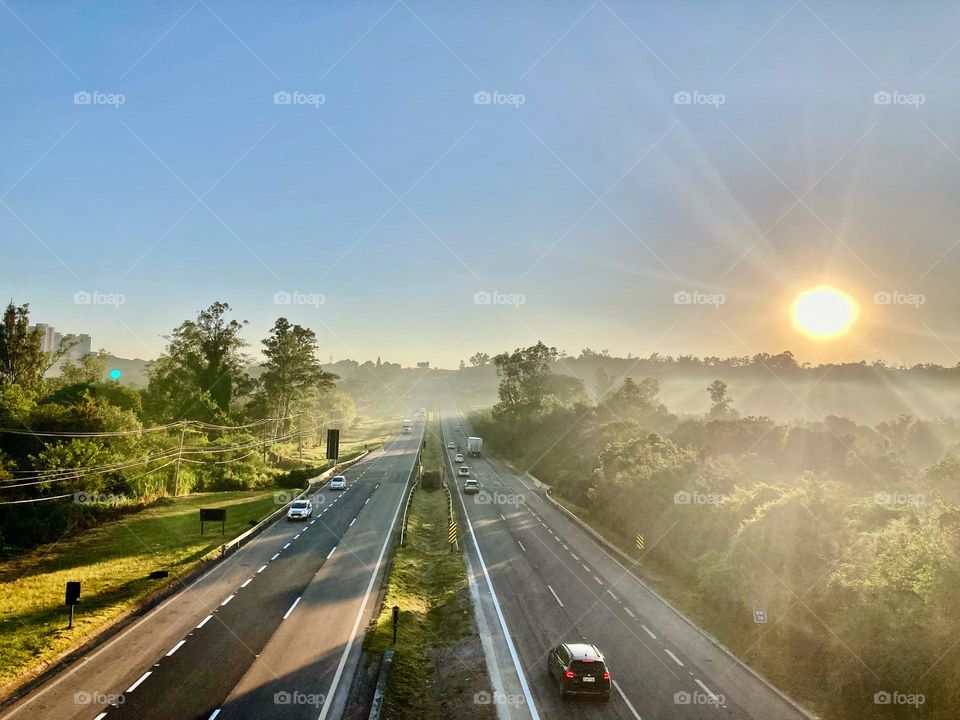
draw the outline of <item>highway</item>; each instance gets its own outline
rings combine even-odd
[[[313,495],[314,515],[310,521],[294,522],[281,518],[241,549],[129,627],[7,709],[3,719],[80,718],[84,720],[225,720],[229,718],[339,718],[366,625],[374,611],[378,576],[388,558],[391,534],[396,525],[423,435],[423,422],[415,423],[412,434],[403,434],[346,471],[348,489],[334,492],[324,487]]]
[[[459,505],[469,524],[462,532],[469,564],[477,567],[475,593],[482,598],[477,622],[490,627],[491,640],[485,644],[494,684],[502,693],[499,718],[620,718],[624,720],[679,719],[804,720],[808,715],[736,661],[632,575],[612,555],[544,498],[531,478],[520,475],[486,453],[480,458],[466,457],[466,463],[484,491],[479,495],[463,495],[461,481],[455,481]],[[560,700],[557,684],[546,673],[547,650],[561,642],[589,642],[597,645],[605,656],[615,686],[608,705]],[[472,433],[464,417],[452,409],[442,413],[444,441],[452,441],[466,450],[466,436]],[[453,450],[445,451],[453,470]]]

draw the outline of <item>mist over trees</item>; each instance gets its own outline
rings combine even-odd
[[[540,344],[495,356],[499,400],[489,413],[475,413],[473,428],[491,447],[546,483],[628,551],[636,534],[644,534],[648,550],[641,561],[683,599],[702,622],[761,672],[831,717],[862,720],[878,717],[873,695],[882,691],[924,694],[926,703],[909,709],[910,717],[949,719],[960,701],[956,677],[960,668],[960,462],[960,424],[953,416],[925,421],[905,414],[869,426],[834,414],[815,421],[785,422],[762,416],[741,416],[725,381],[715,378],[698,385],[707,409],[699,414],[675,414],[661,401],[659,380],[641,375],[623,377],[609,390],[604,376],[590,400],[583,380],[567,374],[565,391],[557,393],[556,374],[564,365],[555,349]],[[762,360],[801,373],[787,354]],[[759,605],[767,611],[768,625],[754,625],[751,611]],[[922,368],[921,372],[953,374],[953,369]]]

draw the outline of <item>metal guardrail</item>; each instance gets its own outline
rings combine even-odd
[[[288,509],[292,502],[313,493],[317,488],[335,474],[354,465],[368,456],[371,451],[367,450],[349,461],[333,466],[316,477],[308,481],[308,487],[300,492],[289,501],[265,518],[241,534],[221,546],[207,555],[204,559],[221,559],[240,548],[249,540],[275,521]]]

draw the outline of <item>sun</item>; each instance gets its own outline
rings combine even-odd
[[[853,298],[836,288],[828,286],[818,286],[806,290],[799,294],[792,305],[791,312],[795,329],[815,340],[826,340],[846,334],[859,315],[859,308]]]

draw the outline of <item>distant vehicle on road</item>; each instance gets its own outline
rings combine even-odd
[[[463,465],[461,465],[458,470],[458,475],[462,477],[468,477],[470,474],[470,467]]]
[[[476,494],[480,492],[480,487],[477,481],[473,479],[469,479],[465,481],[463,488],[463,494]]]
[[[454,460],[456,463],[460,463],[464,462],[464,456],[463,454],[458,452],[455,456]]]
[[[548,672],[558,683],[561,699],[572,697],[591,697],[606,702],[610,700],[611,686],[610,673],[606,666],[604,656],[595,645],[583,643],[563,643],[549,650],[547,661]]]
[[[402,422],[402,432],[406,434],[411,433],[412,425],[412,420],[408,419],[404,419]]]
[[[293,501],[287,512],[287,516],[288,520],[301,520],[309,518],[312,514],[313,510],[312,502],[308,499],[298,499]]]
[[[455,449],[456,446],[455,445],[452,441],[448,442],[447,441],[446,447],[451,450]]]
[[[341,475],[337,475],[332,478],[329,486],[331,490],[342,490],[346,488],[346,480],[345,476]]]
[[[467,446],[468,454],[472,457],[480,457],[483,443],[482,437],[469,436],[467,439]]]

